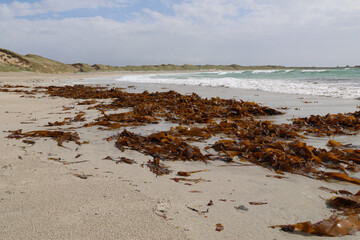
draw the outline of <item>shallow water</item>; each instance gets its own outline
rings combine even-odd
[[[245,89],[258,90],[270,92],[319,96],[326,96],[342,98],[356,98],[360,97],[360,68],[353,68],[349,69],[333,69],[303,70],[299,69],[293,70],[263,70],[243,71],[221,72],[191,73],[161,74],[136,75],[119,77],[110,80],[109,83],[120,82],[147,83],[170,84],[196,85],[201,86],[224,87],[238,89]]]

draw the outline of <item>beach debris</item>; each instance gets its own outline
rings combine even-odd
[[[116,160],[109,156],[106,157],[102,160],[110,160],[116,162],[116,164],[120,163],[133,164],[137,162],[135,160],[124,157],[121,157],[117,160]]]
[[[187,208],[198,213],[200,215],[202,215],[209,212],[209,208],[206,209],[208,210],[199,210],[192,207],[190,207],[187,205],[185,205]]]
[[[193,193],[202,193],[202,191],[196,190],[191,190],[188,192]]]
[[[164,159],[166,158],[170,160],[191,160],[206,161],[208,157],[202,154],[200,150],[197,146],[193,146],[187,143],[183,140],[170,134],[167,132],[160,132],[152,134],[146,137],[125,130],[117,136],[116,146],[122,151],[127,147],[145,154],[153,156],[155,155],[160,157]]]
[[[313,224],[309,221],[305,222],[300,222],[296,224],[286,225],[279,225],[269,226],[272,228],[277,228],[275,227],[281,228],[282,231],[292,232],[296,233],[295,229],[296,230],[310,234],[322,236],[340,237],[347,235],[351,235],[360,230],[360,220],[358,214],[354,214],[344,218],[339,218],[333,214],[329,219],[325,219],[319,222]]]
[[[352,192],[341,190],[341,194],[339,190],[339,193],[343,196],[334,196],[327,200],[327,203],[332,207],[339,210],[343,211],[347,211],[352,210],[351,213],[360,213],[360,191],[359,191],[355,194],[350,193]]]
[[[58,142],[58,146],[62,146],[63,148],[63,142],[67,142],[72,141],[79,145],[82,145],[79,141],[80,139],[77,133],[58,131],[45,131],[47,130],[39,131],[33,131],[24,133],[23,134],[21,129],[14,131],[9,131],[13,134],[8,135],[7,138],[15,138],[17,139],[27,137],[34,137],[32,138],[39,137],[49,137],[54,139]]]
[[[280,179],[287,179],[289,178],[284,176],[278,175],[266,175],[266,177],[270,177]]]
[[[306,132],[314,134],[320,136],[328,136],[336,134],[354,134],[352,133],[360,130],[360,111],[352,113],[348,113],[328,114],[324,116],[316,115],[311,115],[310,117],[300,118],[293,119],[293,124],[299,127]]]
[[[60,159],[62,158],[57,158],[49,157],[48,160],[50,160],[58,162],[63,164],[66,165],[81,163],[88,162],[88,160],[84,160],[72,162],[67,161]]]
[[[360,179],[355,178],[348,176],[349,175],[345,173],[333,172],[325,172],[322,177],[327,180],[328,179],[330,178],[342,181],[344,181],[359,185],[360,185]]]
[[[240,206],[234,206],[235,209],[239,210],[248,211],[249,209],[243,205],[238,205]]]
[[[35,143],[35,141],[33,140],[32,140],[25,139],[21,141],[28,144],[30,144],[34,145]]]
[[[195,179],[183,178],[170,178],[170,179],[175,181],[176,182],[184,181],[187,182],[194,182],[195,184],[201,182],[211,182],[211,180],[207,180],[202,178]]]
[[[82,101],[76,104],[79,105],[91,105],[97,103],[97,100],[93,99],[92,100],[88,100]]]
[[[135,160],[124,157],[120,157],[120,159],[116,161],[116,164],[120,163],[133,164],[137,162]]]
[[[327,144],[327,146],[334,147],[340,147],[343,145],[339,142],[337,142],[333,140],[329,140]]]
[[[189,171],[187,172],[183,171],[179,171],[178,170],[177,175],[182,176],[191,176],[191,174],[196,173],[203,172],[207,172],[207,169],[202,169],[204,170]]]
[[[262,205],[269,204],[267,202],[249,202],[250,205]]]
[[[171,201],[159,200],[153,209],[154,213],[159,216],[165,219],[166,221],[167,217],[167,212],[169,211],[170,207],[169,208],[170,202]]]
[[[332,189],[322,186],[320,186],[319,189],[325,191],[330,192],[328,193],[333,193],[337,194],[339,192],[336,190]]]
[[[82,174],[72,173],[73,176],[83,179],[87,179],[89,177],[94,175],[87,175],[83,173]]]
[[[155,157],[152,162],[150,159],[146,165],[150,168],[151,171],[157,175],[166,175],[171,173],[172,171],[168,169],[168,167],[161,163],[159,158]]]
[[[291,124],[275,124],[269,121],[255,120],[254,116],[275,115],[282,113],[274,109],[251,102],[239,101],[233,99],[209,98],[202,98],[195,93],[183,95],[174,91],[150,93],[146,91],[139,93],[128,93],[119,88],[93,87],[84,85],[37,87],[33,90],[8,85],[0,89],[5,92],[17,92],[29,95],[40,93],[52,96],[76,99],[81,99],[80,105],[90,105],[88,109],[99,110],[99,116],[91,122],[84,123],[83,127],[98,126],[99,129],[112,130],[130,126],[141,126],[151,124],[157,124],[163,121],[177,125],[166,131],[155,132],[146,136],[125,130],[114,136],[108,137],[106,141],[115,141],[115,146],[122,151],[131,149],[152,157],[146,165],[157,175],[163,175],[172,172],[161,162],[178,160],[187,161],[201,161],[205,163],[215,160],[230,163],[223,166],[247,166],[234,161],[246,161],[248,165],[258,165],[274,171],[278,174],[288,172],[316,179],[329,181],[334,179],[360,185],[360,179],[355,178],[352,174],[360,172],[360,150],[351,145],[345,145],[330,139],[327,148],[316,148],[303,142],[304,135],[329,136],[341,134],[354,135],[360,131],[360,111],[340,114],[328,114],[324,116],[315,115],[305,118],[299,118],[293,119]],[[24,133],[20,130],[10,131],[8,138],[19,139],[24,138],[45,137],[54,138],[61,147],[64,142],[73,141],[77,144],[81,145],[77,132],[49,131],[35,131]],[[326,188],[319,188],[339,195],[328,200],[328,204],[350,218],[351,214],[358,211],[358,196],[344,190],[338,191]],[[74,117],[64,118],[63,121],[50,122],[47,126],[58,126],[85,121],[85,112],[78,112]],[[170,178],[176,182],[208,182],[211,180],[186,178],[195,172],[178,171],[179,178]],[[284,230],[293,231],[300,225],[305,228],[317,228],[318,225],[305,222],[309,224],[291,225],[284,225]],[[330,218],[319,223],[330,225],[337,221],[354,224],[354,219],[348,220]],[[202,150],[199,143],[206,145],[206,141],[213,137],[220,139],[213,144],[205,146]],[[62,114],[70,113],[74,106],[64,106]],[[106,113],[119,109],[127,109],[126,113]],[[268,203],[262,202],[248,202],[252,205],[262,205]],[[279,175],[265,175],[280,179],[287,177]],[[132,161],[123,159],[124,163]],[[100,99],[109,99],[101,102]],[[107,160],[122,161],[112,159]]]
[[[87,126],[99,125],[111,129],[123,126],[136,126],[146,124],[155,124],[162,120],[183,125],[172,128],[168,131],[156,132],[147,136],[142,136],[125,130],[116,136],[107,139],[114,138],[116,147],[123,151],[127,148],[164,160],[202,161],[206,162],[210,160],[224,160],[228,162],[233,162],[235,158],[274,170],[278,173],[289,172],[304,175],[312,178],[328,180],[334,179],[356,183],[360,180],[349,176],[349,172],[360,172],[360,149],[349,149],[332,140],[328,141],[332,150],[311,147],[299,140],[305,138],[299,133],[304,132],[320,135],[345,134],[353,134],[360,129],[359,112],[340,114],[328,114],[324,116],[315,116],[293,119],[292,124],[274,124],[268,121],[254,120],[253,116],[282,114],[279,111],[250,102],[216,98],[205,99],[195,94],[182,95],[174,91],[150,93],[146,91],[142,93],[128,93],[119,88],[93,87],[81,85],[73,86],[60,86],[38,87],[31,93],[40,92],[50,95],[68,98],[93,100],[104,99],[112,99],[110,103],[98,103],[90,108],[100,110],[101,116],[93,122],[84,124]],[[218,155],[211,154],[204,155],[199,147],[188,144],[193,141],[202,141],[219,134],[224,135],[228,138],[220,140],[204,149],[212,148]],[[130,110],[124,113],[106,114],[106,110],[114,110],[126,108]],[[84,113],[80,113],[75,117],[64,122],[75,121],[82,119]],[[337,174],[317,169],[321,168],[337,170]],[[204,128],[190,125],[195,123],[205,124]],[[13,89],[9,85],[9,90],[24,91],[20,89]],[[22,137],[13,133],[11,137]],[[62,143],[59,137],[59,146]],[[66,110],[73,107],[65,107]]]
[[[224,229],[223,225],[221,223],[217,223],[216,225],[216,229],[214,230],[219,231],[223,231]]]

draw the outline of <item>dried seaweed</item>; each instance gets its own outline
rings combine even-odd
[[[182,181],[189,182],[199,183],[200,182],[210,182],[210,180],[208,180],[200,178],[196,179],[182,178],[170,178],[170,179],[175,181],[176,182]]]
[[[359,191],[355,194],[350,193],[352,192],[345,191],[341,191],[342,196],[335,196],[327,200],[327,203],[332,207],[339,210],[346,211],[350,209],[354,210],[358,213],[360,213],[360,191]]]
[[[224,229],[223,225],[221,223],[217,223],[216,225],[216,229],[214,230],[219,231],[223,231]]]
[[[72,173],[72,175],[82,179],[86,179],[91,176],[94,176],[92,175],[87,175],[83,173],[82,174]]]
[[[124,157],[120,157],[120,159],[116,161],[116,164],[120,163],[133,164],[137,162],[135,160]]]
[[[334,179],[349,182],[359,185],[360,185],[360,179],[355,178],[351,177],[344,173],[334,172],[325,172],[323,175],[324,178],[327,179],[331,178]]]
[[[85,126],[102,126],[108,129],[114,129],[124,126],[135,126],[158,122],[162,120],[169,121],[179,124],[205,123],[206,127],[184,126],[179,126],[170,130],[152,134],[148,136],[142,136],[124,131],[116,137],[116,146],[123,151],[128,148],[165,160],[187,160],[206,161],[216,159],[231,162],[236,157],[270,169],[274,169],[277,173],[290,172],[299,174],[314,178],[327,180],[332,178],[357,184],[359,180],[346,175],[348,171],[359,172],[360,150],[352,149],[347,149],[340,143],[331,140],[327,143],[333,149],[329,150],[316,148],[307,145],[298,139],[305,138],[299,134],[303,131],[319,135],[346,134],[352,134],[360,129],[359,112],[340,114],[328,114],[324,116],[311,116],[307,118],[294,119],[292,124],[274,124],[268,121],[256,121],[251,116],[282,114],[276,110],[259,105],[253,102],[237,101],[233,99],[223,99],[217,98],[205,99],[196,94],[182,95],[174,91],[150,93],[146,91],[142,93],[128,93],[119,88],[92,87],[81,85],[59,87],[53,86],[36,88],[32,92],[43,92],[49,95],[77,99],[86,99],[82,104],[94,104],[97,99],[113,99],[110,104],[100,103],[90,108],[101,110],[102,115],[93,122],[85,124]],[[218,152],[218,156],[204,155],[198,147],[190,145],[188,141],[202,141],[218,134],[225,135],[230,140],[220,140],[211,147]],[[130,112],[115,114],[106,114],[105,110],[114,110],[126,107]],[[78,114],[75,118],[53,123],[52,125],[60,125],[72,121],[85,120]],[[321,167],[338,171],[340,173],[332,173],[317,170]],[[7,86],[10,90],[25,91],[19,87]],[[14,134],[8,137],[20,137]]]
[[[151,171],[157,175],[166,175],[171,173],[172,171],[168,169],[168,167],[161,163],[159,158],[154,158],[152,162],[150,159],[146,165],[150,168]]]
[[[309,117],[302,118],[298,118],[293,120],[293,124],[299,127],[303,130],[309,133],[315,134],[319,136],[339,134],[353,134],[354,130],[355,132],[360,130],[360,111],[352,113],[341,114],[343,113],[335,114],[328,114],[324,116],[316,115],[312,115]]]
[[[80,139],[77,133],[58,131],[33,131],[24,133],[23,134],[21,129],[20,129],[16,131],[10,131],[13,133],[9,135],[8,134],[7,138],[14,138],[18,139],[26,137],[33,137],[31,138],[40,137],[49,137],[54,139],[58,142],[58,146],[62,146],[63,142],[67,142],[72,141],[79,145],[82,145],[79,141]]]
[[[198,147],[192,146],[181,139],[182,138],[175,137],[170,134],[166,132],[161,132],[152,134],[146,137],[141,136],[125,130],[117,136],[116,146],[121,150],[125,150],[124,146],[125,147],[153,156],[160,157],[161,159],[178,160],[190,160],[205,161],[209,158],[203,155]]]
[[[295,231],[296,229],[302,232],[306,232],[306,233],[315,235],[324,236],[338,237],[352,234],[360,230],[360,220],[357,214],[356,214],[346,217],[348,218],[343,218],[339,219],[338,217],[333,215],[329,219],[325,219],[319,222],[313,224],[309,221],[305,222],[300,222],[296,224],[288,225],[281,225],[269,226],[272,228],[278,227],[282,229],[280,230],[291,232]]]
[[[249,202],[250,205],[265,205],[269,203],[266,202]]]
[[[203,170],[189,171],[187,172],[183,171],[179,171],[178,170],[177,175],[182,176],[191,176],[191,174],[196,173],[202,172],[206,172],[208,170],[204,169]]]

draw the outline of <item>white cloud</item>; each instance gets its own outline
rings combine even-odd
[[[127,1],[123,0],[70,0],[42,0],[37,2],[32,3],[15,1],[10,4],[4,4],[0,5],[0,14],[5,14],[1,16],[11,17],[26,16],[32,16],[45,13],[54,12],[64,12],[76,9],[96,9],[102,7],[108,8],[113,7],[120,7]]]
[[[49,0],[42,0],[41,4],[17,3],[0,5],[0,16],[8,16],[8,19],[0,21],[0,31],[4,34],[0,39],[0,46],[24,53],[34,53],[67,62],[78,62],[101,63],[119,65],[134,64],[183,63],[204,64],[208,63],[221,64],[235,63],[245,65],[271,64],[294,65],[358,65],[360,61],[360,4],[357,0],[235,0],[196,0],[176,1],[161,0],[174,10],[169,14],[152,9],[139,9],[135,18],[122,22],[101,17],[85,18],[70,18],[59,20],[29,20],[10,17],[16,12],[16,16],[35,15],[40,13],[67,11],[73,9],[122,6],[131,2],[122,1],[82,0],[78,1],[66,0],[61,1]]]

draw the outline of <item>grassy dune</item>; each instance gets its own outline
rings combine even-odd
[[[98,64],[91,65],[83,63],[66,64],[40,56],[31,54],[23,55],[13,52],[9,50],[0,48],[0,72],[12,72],[27,71],[43,73],[64,73],[87,72],[98,72],[121,71],[202,71],[223,70],[227,71],[242,70],[267,69],[295,69],[292,67],[276,66],[272,65],[260,66],[241,66],[236,64],[226,65],[191,65],[187,64],[181,65],[168,64],[152,65],[130,66],[114,66]],[[317,69],[314,67],[302,67],[302,69]],[[301,67],[294,67],[299,68]]]

